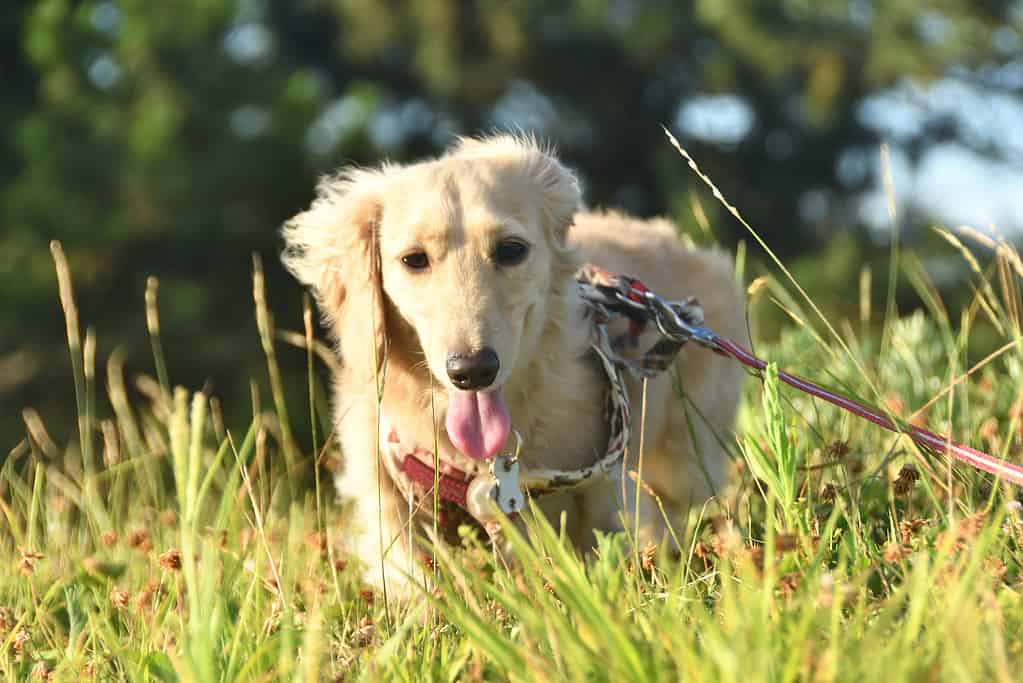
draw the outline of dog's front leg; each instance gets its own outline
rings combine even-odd
[[[344,458],[342,472],[335,481],[341,500],[351,505],[351,514],[345,529],[345,546],[360,563],[364,580],[377,589],[386,589],[389,599],[414,591],[410,581],[421,569],[414,560],[415,556],[413,534],[418,531],[409,525],[409,504],[390,477],[377,453],[378,443],[372,430],[352,428],[353,423],[364,427],[367,422],[356,422],[350,413],[339,427]]]

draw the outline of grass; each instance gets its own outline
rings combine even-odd
[[[1014,680],[1023,666],[1023,522],[1018,489],[921,453],[909,442],[780,386],[772,374],[748,384],[729,490],[674,529],[686,551],[675,560],[656,547],[635,548],[626,535],[603,536],[585,561],[564,547],[555,528],[533,519],[528,537],[511,537],[520,565],[508,569],[469,533],[460,549],[435,547],[429,588],[413,603],[386,605],[344,555],[344,509],[335,503],[318,465],[334,457],[317,377],[310,315],[302,332],[278,332],[264,301],[259,263],[255,264],[254,292],[259,339],[267,358],[268,410],[254,381],[252,423],[235,428],[224,424],[216,398],[172,386],[160,341],[156,281],[149,281],[146,299],[156,377],[140,376],[129,393],[116,353],[106,363],[104,383],[97,376],[94,331],[81,332],[68,269],[59,245],[53,247],[66,316],[73,388],[80,416],[77,440],[58,446],[34,411],[25,411],[26,433],[0,467],[0,680],[274,681],[359,680],[774,680]],[[904,317],[885,314],[881,340],[846,322],[819,333],[790,287],[769,277],[756,281],[751,299],[785,308],[795,323],[776,343],[757,348],[764,357],[1004,457],[1019,458],[1023,357],[1020,348],[1020,259],[1009,246],[967,231],[943,234],[974,270],[974,300],[957,322],[950,319],[919,264],[902,254],[901,266],[929,308]],[[274,355],[280,338],[308,351],[313,443],[297,444]],[[999,337],[999,352],[971,366],[968,345],[980,323]],[[111,410],[104,414],[95,395],[103,383]],[[872,319],[868,296],[861,307],[863,320]],[[309,406],[292,404],[290,414],[306,414]]]

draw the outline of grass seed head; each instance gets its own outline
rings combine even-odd
[[[898,496],[905,496],[909,494],[920,477],[919,473],[915,466],[911,464],[906,464],[900,470],[897,477],[893,483],[894,493]]]
[[[21,556],[18,565],[20,571],[27,575],[31,575],[34,573],[37,561],[44,558],[43,554],[38,552],[30,551],[22,549],[21,552]]]
[[[115,609],[124,610],[127,606],[131,597],[128,592],[119,590],[112,590],[109,597],[111,604]]]
[[[435,558],[431,555],[427,553],[422,553],[420,556],[420,563],[424,570],[429,573],[435,573],[437,570],[438,564]]]
[[[136,529],[130,533],[127,539],[127,544],[130,548],[135,549],[141,552],[146,553],[150,552],[153,548],[153,544],[149,534],[145,529]]]
[[[1008,572],[1008,568],[1004,561],[999,558],[993,557],[988,557],[985,561],[985,567],[990,575],[997,581],[1002,581]]]
[[[833,483],[828,483],[822,487],[820,495],[824,503],[833,504],[837,498],[837,490]]]
[[[904,548],[900,544],[890,540],[884,547],[883,552],[883,558],[886,563],[890,564],[894,564],[902,560],[905,556]]]
[[[908,519],[901,521],[899,525],[900,539],[903,545],[908,546],[918,533],[926,524],[926,520],[919,518]]]
[[[375,633],[375,625],[373,619],[367,615],[361,619],[355,634],[355,639],[358,646],[363,647],[367,646],[373,641]]]
[[[23,625],[15,634],[11,642],[11,647],[16,657],[20,659],[28,648],[31,643],[31,635]]]
[[[155,581],[150,581],[144,589],[140,592],[136,601],[137,611],[142,612],[150,608],[154,597],[158,595],[160,588],[159,584]]]
[[[657,545],[652,543],[648,542],[643,549],[641,553],[641,566],[645,572],[650,572],[655,568],[655,564]]]
[[[33,667],[30,674],[31,679],[34,680],[47,681],[52,680],[52,672],[48,664],[45,660],[39,660]]]
[[[175,548],[172,548],[161,554],[158,559],[161,566],[166,570],[176,572],[182,568],[182,554],[180,550]]]
[[[778,583],[778,588],[781,594],[786,597],[791,597],[800,585],[801,575],[799,572],[791,572],[779,578]]]
[[[850,453],[850,448],[847,442],[839,440],[837,440],[828,445],[827,449],[827,453],[832,459],[839,460],[843,458]]]

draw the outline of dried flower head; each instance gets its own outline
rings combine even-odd
[[[901,521],[899,525],[900,537],[902,544],[908,546],[916,535],[926,524],[926,520],[919,518],[908,519]]]
[[[832,504],[837,500],[837,489],[831,482],[823,486],[820,494],[821,498],[825,503]]]
[[[373,640],[375,633],[375,625],[371,616],[364,616],[360,621],[355,634],[355,638],[356,642],[359,647],[364,647],[370,644]]]
[[[641,553],[641,563],[642,569],[646,572],[650,572],[654,569],[657,547],[658,545],[648,542],[642,550]]]
[[[433,573],[437,571],[438,564],[435,558],[431,555],[427,553],[422,553],[419,558],[421,565],[426,572]]]
[[[364,588],[360,590],[360,596],[366,605],[372,606],[375,600],[375,595],[374,591],[370,588]]]
[[[920,477],[919,473],[915,466],[911,464],[906,464],[900,470],[897,477],[893,483],[893,489],[896,496],[903,496],[909,494]]]
[[[112,605],[115,609],[122,610],[126,608],[130,600],[130,596],[128,592],[119,590],[113,590],[110,594],[109,598]]]
[[[0,606],[0,635],[2,635],[11,629],[16,622],[10,609],[6,607]]]
[[[986,516],[986,512],[979,512],[965,518],[959,523],[958,530],[959,537],[964,541],[971,541],[979,534],[983,527]]]
[[[146,553],[150,552],[153,548],[152,541],[148,532],[143,529],[136,529],[130,533],[127,539],[127,544],[130,548],[135,549],[141,552]]]
[[[52,673],[48,664],[45,660],[38,660],[31,670],[30,674],[31,680],[36,680],[47,681],[51,679],[51,673]]]
[[[779,578],[778,583],[778,588],[781,594],[789,598],[796,590],[800,584],[801,577],[798,572],[791,572]]]
[[[839,460],[845,457],[850,452],[850,448],[847,442],[839,440],[837,440],[828,445],[827,449],[827,453],[832,459]]]
[[[23,625],[15,634],[12,640],[11,645],[13,651],[17,657],[21,657],[24,652],[31,643],[31,637],[27,629]]]
[[[884,547],[883,554],[883,558],[886,563],[893,564],[898,562],[905,557],[905,552],[902,546],[898,543],[893,541],[887,543]]]
[[[108,548],[113,547],[117,543],[119,538],[117,533],[113,531],[106,531],[101,535],[100,540],[102,545]]]
[[[1008,571],[1008,568],[1004,561],[998,558],[990,557],[985,560],[985,568],[993,578],[997,581],[1003,580]]]
[[[44,558],[43,554],[36,552],[22,549],[20,559],[18,563],[19,570],[28,575],[34,574],[36,563],[37,561]]]
[[[165,570],[177,572],[182,568],[182,552],[178,549],[172,548],[161,554],[158,559],[160,564]]]
[[[716,554],[713,548],[705,542],[701,540],[695,546],[693,552],[696,557],[701,560],[707,561]]]
[[[150,581],[144,589],[140,592],[136,601],[137,610],[141,612],[149,608],[153,602],[153,598],[159,594],[160,590],[159,584],[155,581]]]
[[[491,599],[487,604],[488,611],[493,615],[496,620],[503,622],[507,617],[507,613],[503,606],[495,600]]]

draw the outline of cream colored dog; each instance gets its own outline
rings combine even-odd
[[[709,328],[744,343],[746,339],[742,300],[729,259],[722,254],[684,249],[669,222],[636,220],[618,213],[582,213],[578,180],[547,151],[528,138],[503,136],[462,141],[441,158],[411,165],[352,170],[321,181],[313,206],[285,224],[285,264],[299,280],[312,288],[337,346],[342,365],[335,384],[335,424],[344,460],[337,490],[356,507],[349,537],[372,579],[402,580],[410,566],[410,529],[429,519],[431,504],[414,506],[403,494],[410,486],[401,473],[381,465],[383,451],[396,442],[433,457],[435,443],[444,472],[484,473],[486,460],[505,448],[512,427],[523,437],[522,466],[573,469],[587,466],[603,455],[609,438],[602,405],[609,382],[589,348],[591,331],[573,276],[583,261],[637,277],[665,298],[698,297]],[[676,369],[648,382],[643,437],[643,481],[657,493],[671,518],[705,499],[723,483],[726,456],[721,443],[729,441],[743,378],[739,365],[690,343],[679,355]],[[582,550],[591,547],[594,529],[614,530],[637,523],[645,540],[662,541],[667,526],[649,495],[641,495],[638,520],[633,519],[635,500],[622,501],[622,485],[605,480],[575,491],[542,498],[541,507],[553,519],[566,510],[570,536]],[[641,382],[630,385],[634,417],[627,469],[636,469],[640,438]],[[623,488],[634,496],[635,484]]]

